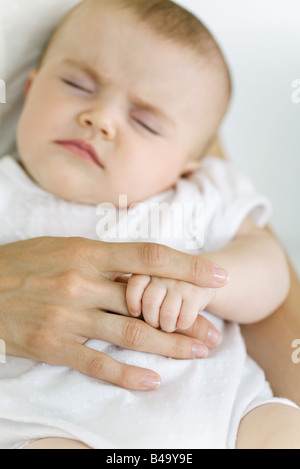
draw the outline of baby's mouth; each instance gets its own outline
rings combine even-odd
[[[56,141],[55,143],[65,148],[75,154],[79,156],[85,160],[97,165],[101,167],[101,168],[105,168],[104,167],[92,145],[80,140],[72,140],[68,141]]]

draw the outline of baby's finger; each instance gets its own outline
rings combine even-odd
[[[163,282],[157,277],[151,277],[151,283],[147,286],[142,299],[142,311],[144,319],[148,324],[155,328],[160,328],[160,322],[159,318],[160,312],[160,308],[164,300],[167,293],[167,289]]]
[[[194,323],[197,317],[199,312],[198,309],[195,309],[195,303],[193,303],[193,300],[184,299],[181,308],[177,323],[176,328],[179,329],[185,330],[191,327]]]
[[[168,293],[161,307],[160,312],[160,326],[163,331],[170,333],[176,331],[176,326],[182,305],[182,295],[178,291],[172,290],[167,292]]]
[[[142,310],[142,298],[146,287],[150,284],[151,280],[151,276],[139,275],[132,275],[128,280],[126,294],[126,298],[127,306],[132,316],[137,317],[141,316]]]

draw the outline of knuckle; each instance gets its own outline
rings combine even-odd
[[[175,310],[167,307],[162,307],[161,310],[160,316],[162,320],[167,321],[169,321],[173,319],[176,315],[176,314]]]
[[[87,372],[90,376],[94,377],[99,378],[102,376],[104,369],[104,364],[100,357],[92,357],[87,364]]]
[[[46,307],[44,313],[44,319],[45,327],[49,330],[54,330],[58,328],[61,324],[66,322],[67,320],[68,322],[69,315],[67,312],[67,310],[63,307],[59,305],[53,305]]]
[[[44,335],[45,330],[38,326],[35,326],[30,332],[24,339],[24,343],[25,349],[29,349],[33,353],[37,351],[42,347],[45,347],[47,342],[44,339]]]
[[[169,252],[167,247],[159,244],[153,243],[146,243],[142,248],[140,252],[140,259],[143,264],[147,266],[155,267],[159,267],[168,264],[169,260]]]
[[[130,348],[132,347],[137,348],[141,347],[145,342],[145,330],[143,326],[143,324],[140,320],[136,320],[130,319],[127,323],[127,324],[124,330],[124,338],[125,346],[129,347]]]
[[[130,382],[131,384],[131,375],[129,367],[125,366],[122,366],[118,377],[115,384],[122,388],[129,389],[131,389]]]
[[[71,299],[75,299],[79,297],[82,292],[83,287],[85,283],[85,280],[82,275],[78,272],[74,270],[70,270],[70,271],[63,273],[60,277],[57,282],[57,290],[61,296],[61,297]]]
[[[184,344],[184,342],[181,337],[177,337],[174,342],[173,345],[173,357],[176,358],[181,359],[186,358],[187,355],[186,350]]]
[[[144,275],[140,275],[134,274],[129,278],[128,283],[131,287],[139,287],[143,286],[144,287],[145,285],[150,283],[152,277]]]
[[[144,294],[142,301],[143,309],[149,310],[153,311],[151,310],[158,308],[160,304],[159,303],[156,297],[155,297],[151,295]]]
[[[205,279],[208,275],[208,270],[207,265],[203,260],[203,259],[198,256],[194,256],[191,260],[190,265],[190,273],[192,278],[195,279],[200,279],[198,278]]]
[[[45,352],[50,351],[51,355],[55,355],[56,350],[59,350],[60,346],[60,342],[58,337],[50,330],[46,328],[41,326],[37,326],[28,337],[28,342],[25,346],[39,357],[41,356],[41,352]]]

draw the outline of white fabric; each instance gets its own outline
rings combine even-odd
[[[229,162],[224,162],[214,157],[208,157],[202,160],[202,170],[194,174],[187,179],[182,178],[177,183],[176,188],[154,197],[143,203],[143,207],[147,207],[150,223],[154,217],[149,216],[156,211],[166,202],[176,210],[181,206],[187,207],[191,205],[203,207],[205,216],[204,237],[203,251],[209,251],[223,247],[233,238],[239,227],[247,215],[251,217],[258,226],[262,227],[266,225],[271,214],[271,204],[266,198],[257,194],[251,182]],[[0,231],[0,244],[42,236],[76,236],[120,242],[128,241],[124,236],[120,239],[114,237],[114,232],[123,233],[122,225],[123,219],[121,219],[117,231],[113,225],[110,231],[99,233],[101,227],[99,223],[101,218],[96,207],[67,202],[52,195],[37,186],[11,157],[4,157],[0,163],[0,217],[2,221]],[[165,244],[173,248],[187,252],[196,253],[186,247],[186,240],[176,236],[157,239],[153,236],[142,237],[142,232],[139,241],[145,240]],[[145,223],[146,217],[145,212],[131,209],[127,218],[137,227],[141,215]],[[165,226],[168,220],[164,219],[161,229],[162,234],[168,234],[168,230]],[[191,225],[190,221],[185,218],[186,225]],[[153,229],[154,234],[158,231]]]
[[[19,448],[28,441],[53,436],[79,439],[94,448],[234,448],[237,429],[241,418],[253,408],[266,402],[286,402],[273,400],[271,391],[262,370],[247,356],[243,340],[237,325],[227,323],[205,312],[223,334],[223,342],[219,348],[211,352],[206,360],[174,360],[150,354],[128,351],[101,341],[90,340],[87,346],[103,352],[124,363],[152,369],[162,376],[162,384],[159,390],[146,393],[125,390],[96,380],[64,367],[56,367],[16,358],[8,358],[6,365],[0,365],[0,448]],[[188,179],[181,179],[174,189],[144,202],[148,208],[154,201],[182,204],[186,202],[203,203],[205,208],[204,249],[219,248],[233,238],[245,216],[251,216],[260,227],[268,221],[270,213],[270,204],[265,198],[258,195],[248,180],[228,162],[223,162],[213,157],[207,157],[203,162],[202,170]],[[98,221],[96,207],[83,206],[61,200],[37,187],[11,157],[5,157],[0,163],[0,244],[43,235],[60,236],[83,236],[97,240],[96,228]],[[169,242],[185,250],[184,239]]]

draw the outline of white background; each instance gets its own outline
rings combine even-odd
[[[226,56],[231,68],[234,82],[234,95],[231,108],[221,131],[222,142],[226,155],[238,164],[252,179],[260,190],[271,199],[274,209],[271,225],[285,246],[300,275],[300,104],[292,103],[292,82],[300,77],[300,0],[179,0],[180,4],[190,8],[200,16],[216,36]]]

